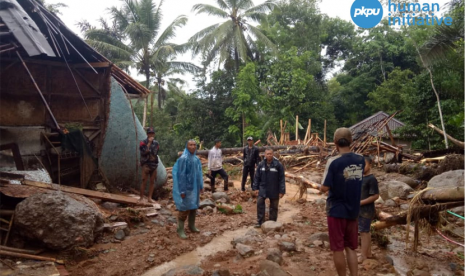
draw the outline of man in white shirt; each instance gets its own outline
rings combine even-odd
[[[208,158],[208,175],[210,176],[212,193],[216,192],[215,191],[215,179],[218,173],[220,175],[224,181],[224,191],[228,191],[228,175],[224,170],[222,164],[222,152],[220,148],[221,146],[221,140],[216,138],[215,142],[215,146],[209,151]]]

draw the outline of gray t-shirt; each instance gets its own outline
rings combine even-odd
[[[363,179],[361,193],[361,200],[363,200],[373,195],[378,194],[379,194],[378,183],[378,182],[374,175],[370,174],[371,175],[364,176]],[[375,206],[374,202],[360,206],[360,216],[365,218],[372,219],[375,217]]]

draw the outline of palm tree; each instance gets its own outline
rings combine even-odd
[[[111,32],[105,31],[105,28],[99,29],[91,29],[85,33],[86,38],[90,45],[109,56],[117,59],[128,67],[136,66],[139,74],[145,75],[145,86],[150,89],[151,78],[157,70],[157,61],[159,61],[164,57],[170,57],[179,53],[186,48],[169,42],[176,34],[176,30],[187,23],[187,17],[182,15],[176,18],[165,30],[161,31],[160,28],[162,16],[161,8],[163,4],[163,0],[156,6],[153,0],[124,0],[121,8],[113,7],[109,9],[113,24]],[[144,106],[143,125],[145,126],[147,107],[147,99],[145,99]],[[158,107],[162,108],[160,102]],[[151,95],[153,100],[154,94]]]
[[[221,63],[229,59],[235,60],[236,71],[238,71],[241,60],[245,61],[249,58],[253,59],[253,48],[258,49],[260,43],[270,50],[275,51],[275,46],[260,29],[248,23],[248,20],[257,22],[264,17],[265,13],[272,10],[276,5],[274,0],[267,0],[265,3],[255,6],[251,0],[217,0],[218,7],[206,4],[197,4],[193,6],[193,10],[198,14],[204,13],[209,15],[213,15],[228,20],[224,22],[212,25],[200,31],[192,36],[189,41],[193,46],[193,54],[203,54],[207,53],[206,64],[209,64],[216,56],[220,57],[219,62]]]

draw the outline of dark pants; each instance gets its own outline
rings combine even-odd
[[[264,222],[265,214],[265,200],[267,199],[259,196],[257,200],[257,221],[260,225]],[[269,216],[269,220],[276,221],[277,221],[278,214],[279,198],[277,199],[270,199]]]
[[[215,179],[218,173],[221,176],[224,181],[224,191],[227,191],[228,189],[228,174],[223,170],[225,169],[221,169],[217,171],[211,171],[211,178],[212,176],[211,182],[211,186],[212,192],[215,192]]]
[[[248,174],[250,175],[251,183],[251,188],[253,184],[253,183],[255,168],[255,166],[251,165],[253,166],[244,166],[243,171],[241,187],[242,191],[245,191],[245,182],[246,184]]]

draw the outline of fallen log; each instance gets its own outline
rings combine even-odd
[[[302,176],[295,175],[288,172],[285,172],[285,177],[292,178],[290,179],[298,180],[312,188],[320,190],[321,184],[314,182],[310,180],[306,179]]]
[[[448,187],[444,188],[440,188],[428,190],[423,193],[421,197],[423,201],[445,202],[458,201],[464,201],[464,187]]]
[[[242,154],[244,147],[239,147],[237,148],[221,148],[222,153],[223,155],[232,154],[238,154],[236,153]],[[294,147],[290,146],[269,146],[274,150],[284,150],[291,149]],[[208,156],[208,154],[209,150],[198,150],[196,153],[196,155]],[[258,147],[259,151],[260,152],[264,152],[268,147]],[[182,156],[182,152],[178,152],[178,156]]]
[[[78,188],[61,185],[28,180],[26,179],[22,181],[22,185],[32,186],[52,190],[56,190],[85,196],[104,200],[106,201],[127,204],[138,205],[143,206],[147,206],[151,207],[153,204],[141,202],[136,198],[126,196],[107,193],[89,190]]]
[[[448,134],[446,134],[447,138],[454,144],[458,146],[463,149],[465,148],[465,143],[454,138]],[[432,124],[431,123],[427,126],[433,129],[440,134],[444,136],[444,132],[443,131]]]
[[[446,210],[461,206],[465,203],[462,200],[457,202],[451,202],[440,204],[430,205],[426,205],[415,207],[413,211],[412,221],[415,219],[428,218],[432,216],[432,213],[435,213]],[[386,218],[382,221],[378,221],[372,224],[372,228],[375,230],[379,230],[390,227],[396,225],[400,225],[407,224],[407,219],[408,211],[404,211],[396,215],[394,215]]]
[[[0,250],[10,251],[11,252],[22,253],[26,254],[35,255],[39,254],[44,251],[43,249],[39,250],[29,250],[21,249],[5,246],[0,245]]]
[[[19,253],[0,250],[0,255],[4,256],[21,258],[34,260],[47,261],[55,262],[59,264],[64,264],[64,261],[62,260],[58,260],[55,258],[44,257],[33,255]]]

